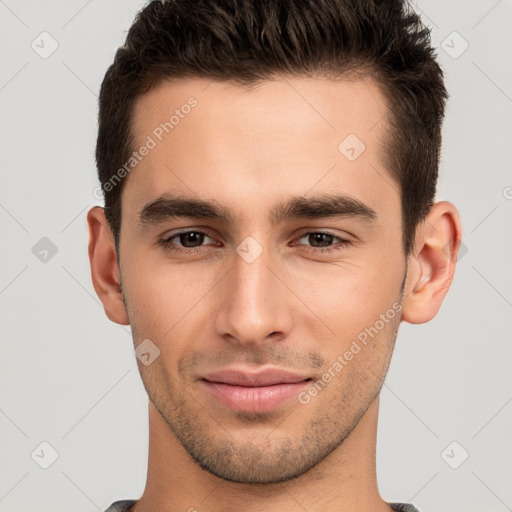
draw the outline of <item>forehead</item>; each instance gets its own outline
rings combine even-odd
[[[301,196],[313,191],[320,193],[343,190],[354,197],[365,197],[371,205],[385,192],[396,200],[396,191],[384,190],[383,185],[389,188],[392,180],[385,168],[381,140],[387,126],[387,104],[377,83],[370,78],[333,81],[325,78],[281,77],[262,81],[248,88],[232,82],[194,78],[165,81],[139,97],[134,106],[132,126],[135,137],[135,150],[140,154],[143,147],[150,147],[131,169],[123,194],[132,210],[169,191],[212,198],[241,210],[250,206],[256,211],[263,198],[267,200],[274,196],[280,200],[286,194]]]
[[[283,130],[310,137],[327,131],[342,133],[347,130],[359,131],[362,136],[386,117],[387,105],[379,84],[367,73],[338,79],[279,76],[244,86],[232,81],[222,81],[203,78],[184,78],[162,80],[148,92],[137,97],[134,106],[132,126],[139,143],[141,136],[150,133],[161,123],[169,120],[176,110],[180,120],[184,119],[182,109],[188,117],[187,103],[193,98],[198,104],[191,111],[201,113],[192,117],[199,118],[205,129],[211,129],[211,123],[223,129],[228,126],[240,128],[248,133],[261,130],[263,124],[266,132],[276,131],[284,135]],[[300,118],[304,123],[290,126],[290,121],[296,121]]]

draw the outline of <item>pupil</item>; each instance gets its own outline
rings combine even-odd
[[[180,240],[182,244],[186,247],[196,247],[201,245],[204,240],[204,235],[199,233],[194,232],[190,232],[180,236]],[[320,246],[324,247],[330,245],[332,242],[333,236],[328,234],[319,233],[310,234],[310,241],[313,246]]]
[[[199,233],[193,232],[189,232],[191,233],[182,234],[180,237],[180,242],[186,247],[195,247],[200,246],[204,238],[204,235]],[[199,245],[195,245],[193,244],[198,244]],[[191,242],[191,244],[188,243]]]
[[[328,234],[319,233],[315,233],[309,236],[314,238],[313,239],[315,243],[312,244],[314,247],[316,242],[317,242],[323,247],[327,246],[332,242],[333,236]],[[325,238],[323,244],[322,242],[322,238],[326,236],[326,241]]]

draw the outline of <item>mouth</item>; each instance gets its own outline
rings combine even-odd
[[[232,410],[244,412],[260,413],[271,411],[287,403],[314,380],[310,377],[290,372],[286,370],[270,369],[257,373],[230,369],[212,373],[199,379],[200,383],[207,393],[218,403]]]

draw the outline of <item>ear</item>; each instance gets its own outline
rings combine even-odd
[[[462,230],[458,212],[454,205],[445,201],[435,203],[424,221],[417,228],[413,252],[408,259],[408,272],[404,294],[402,320],[414,324],[425,323],[435,317],[452,282],[454,275],[458,252],[461,242]]]
[[[104,307],[107,317],[113,322],[127,326],[129,322],[123,300],[120,281],[120,271],[117,263],[114,236],[106,219],[103,208],[96,206],[88,211],[87,218],[89,233],[89,242],[88,251],[91,269],[92,282],[95,290]]]

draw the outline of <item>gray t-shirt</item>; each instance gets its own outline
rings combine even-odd
[[[135,504],[136,500],[121,500],[113,503],[105,512],[127,512],[132,505]],[[389,503],[392,509],[398,512],[419,512],[419,510],[411,504]]]

